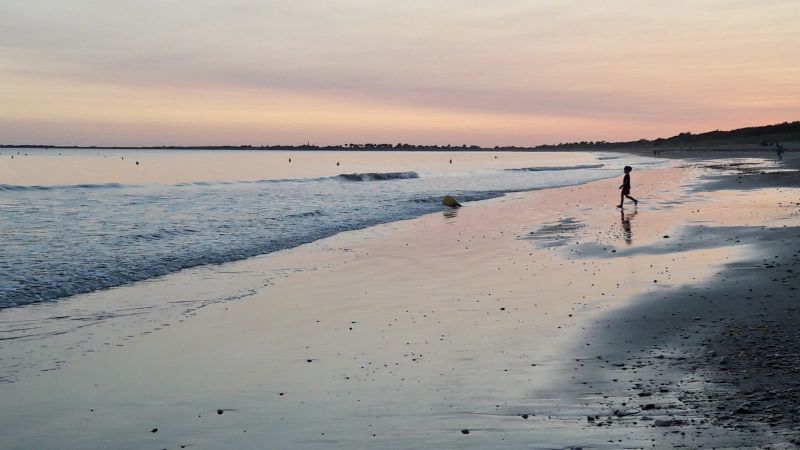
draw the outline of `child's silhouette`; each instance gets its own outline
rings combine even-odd
[[[630,182],[630,175],[629,175],[632,170],[631,166],[624,166],[624,174],[623,183],[618,189],[622,189],[620,200],[620,204],[616,206],[621,209],[623,206],[624,198],[626,197],[633,201],[635,206],[638,205],[638,200],[630,196],[630,191],[631,187]]]

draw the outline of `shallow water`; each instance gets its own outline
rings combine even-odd
[[[492,198],[511,192],[575,184],[619,174],[623,165],[654,165],[658,160],[629,156],[577,153],[416,152],[329,152],[63,149],[4,151],[0,155],[0,243],[0,308],[37,303],[156,277],[191,267],[233,261],[296,246],[340,232],[418,216],[442,209],[441,196],[450,193],[463,202]]]

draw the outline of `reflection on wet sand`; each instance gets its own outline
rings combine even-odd
[[[632,233],[631,222],[636,215],[638,211],[629,212],[631,213],[626,214],[624,210],[621,210],[621,222],[623,229],[623,233],[624,239],[627,244],[632,244]]]
[[[457,208],[446,208],[443,212],[443,217],[446,219],[453,219],[457,217],[459,209]]]

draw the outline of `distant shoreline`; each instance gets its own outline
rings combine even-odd
[[[0,148],[25,149],[68,149],[147,150],[211,150],[306,151],[493,151],[626,151],[624,152],[675,150],[770,150],[779,144],[788,149],[800,149],[800,121],[795,121],[763,126],[742,128],[728,131],[717,130],[698,134],[683,132],[669,138],[645,139],[624,142],[586,141],[530,146],[496,146],[486,147],[475,145],[419,145],[404,143],[391,144],[385,143],[344,144],[319,146],[310,144],[300,145],[269,145],[255,146],[251,145],[149,146],[122,146],[19,144],[3,144]]]
[[[551,146],[529,147],[476,147],[472,148],[454,147],[428,147],[418,146],[414,148],[354,148],[334,146],[307,147],[303,146],[169,146],[79,146],[57,145],[26,145],[0,145],[0,153],[5,149],[77,150],[137,150],[234,151],[265,151],[332,152],[336,151],[347,152],[481,152],[612,152],[644,154],[658,151],[658,156],[665,156],[662,152],[674,153],[679,152],[685,156],[688,153],[717,152],[775,152],[775,145],[741,144],[700,145],[696,146],[647,146],[627,147],[623,146],[611,147],[555,147]],[[787,150],[800,150],[800,140],[780,143]]]

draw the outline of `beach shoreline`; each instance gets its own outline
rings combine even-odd
[[[790,291],[796,289],[798,217],[793,171],[784,175],[756,160],[722,167],[702,160],[673,168],[633,172],[635,197],[644,194],[637,209],[614,210],[619,179],[514,194],[423,217],[344,233],[276,254],[181,273],[67,300],[67,304],[103,297],[125,301],[150,294],[171,304],[204,295],[232,300],[204,303],[170,324],[142,324],[125,317],[96,325],[85,334],[5,344],[5,358],[52,358],[40,345],[73,349],[57,359],[56,370],[22,367],[17,381],[0,384],[0,395],[9,402],[2,419],[3,448],[166,447],[214,448],[224,444],[241,448],[260,448],[267,440],[282,448],[487,448],[655,448],[718,446],[743,448],[796,443],[791,377],[797,373],[797,349],[773,341],[794,338]],[[740,394],[753,355],[742,356],[734,349],[760,346],[790,357],[775,370],[780,389],[752,383]],[[789,271],[777,283],[764,272],[776,267]],[[756,304],[739,297],[743,289],[753,289]],[[755,325],[769,321],[778,332],[771,334]],[[794,170],[797,162],[789,159],[782,167]],[[765,269],[765,252],[776,254]]]

